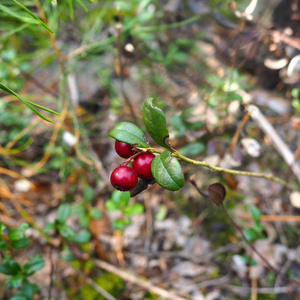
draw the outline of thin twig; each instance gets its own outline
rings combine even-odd
[[[118,268],[108,263],[101,260],[93,260],[93,263],[98,267],[116,275],[127,281],[142,287],[143,288],[164,298],[174,300],[185,300],[188,298],[184,298],[180,296],[179,296],[173,292],[169,291],[166,290],[156,286],[153,284],[148,280],[144,278],[139,277],[131,273]]]
[[[228,151],[228,153],[232,153],[235,146],[236,146],[238,139],[240,135],[241,130],[243,129],[246,123],[249,119],[251,115],[250,115],[249,111],[244,117],[235,133],[233,137],[230,145]]]

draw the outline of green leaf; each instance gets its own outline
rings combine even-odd
[[[255,229],[251,228],[248,228],[244,230],[244,233],[246,237],[250,242],[254,242],[255,241],[259,238],[259,234],[257,233]]]
[[[124,214],[129,215],[138,215],[142,214],[144,210],[144,206],[143,205],[139,203],[136,203],[130,206],[127,206],[124,210]]]
[[[29,238],[25,237],[23,238],[18,240],[12,241],[11,240],[11,244],[12,248],[17,250],[25,248],[29,245],[30,241]]]
[[[90,186],[87,186],[83,191],[84,201],[87,202],[92,202],[93,198],[94,200],[95,193],[94,189]]]
[[[30,283],[26,278],[23,281],[23,282],[22,286],[20,290],[22,296],[24,294],[26,297],[26,299],[33,299],[33,295],[38,292],[40,288],[35,284]]]
[[[44,231],[47,233],[51,232],[51,231],[56,229],[56,224],[54,223],[47,223]]]
[[[17,295],[11,298],[9,299],[12,300],[26,300],[28,299],[24,296]]]
[[[151,98],[143,104],[143,118],[145,126],[147,130],[155,142],[161,146],[166,148],[170,148],[169,137],[169,132],[166,121],[166,118],[162,110],[158,107],[156,105],[154,102],[153,98]]]
[[[8,239],[11,241],[17,241],[25,237],[25,232],[29,227],[30,226],[26,223],[22,223],[19,228],[12,228],[10,231],[8,235]]]
[[[50,33],[54,34],[54,32],[39,18],[33,13],[25,6],[16,0],[11,0],[14,2],[28,13],[32,18],[36,20],[50,32]]]
[[[112,227],[116,230],[121,230],[121,231],[125,229],[125,227],[131,224],[131,219],[117,219],[119,220],[115,220],[112,225],[114,226]]]
[[[21,267],[19,263],[17,261],[13,260],[8,260],[1,264],[0,265],[0,273],[7,275],[15,275],[19,273],[21,269]]]
[[[291,92],[292,97],[298,99],[299,97],[299,88],[293,88]]]
[[[69,204],[61,204],[58,209],[58,218],[57,216],[58,221],[62,224],[64,224],[69,217],[70,217],[71,213],[71,205]]]
[[[91,218],[94,219],[98,220],[102,218],[102,211],[99,209],[95,207],[91,207],[89,211],[90,213]]]
[[[181,166],[179,162],[176,158],[171,156],[171,152],[166,150],[161,154],[155,157],[151,165],[151,170],[154,177],[158,184],[167,190],[176,191],[183,187],[185,182],[184,177]]]
[[[0,233],[2,233],[6,228],[6,227],[1,221],[0,223]]]
[[[32,259],[23,266],[23,274],[27,276],[29,276],[36,272],[37,271],[44,267],[44,260],[40,254],[35,254]]]
[[[108,200],[107,202],[106,200],[105,207],[108,211],[115,211],[120,209],[121,207],[120,203],[116,203],[112,200]]]
[[[69,225],[63,224],[59,229],[59,233],[65,238],[70,239],[68,240],[72,240],[76,237],[76,233],[75,232]]]
[[[14,275],[9,278],[7,278],[6,282],[10,289],[15,289],[19,288],[22,284],[23,279],[23,275],[21,274],[18,274]]]
[[[261,215],[262,215],[260,210],[257,207],[253,206],[251,208],[251,215],[253,219],[256,223],[259,223],[261,220]]]
[[[0,83],[0,89],[1,89],[10,94],[13,95],[23,102],[23,103],[37,115],[41,118],[51,123],[55,123],[54,122],[41,115],[33,106],[34,106],[41,109],[51,113],[53,114],[60,115],[60,114],[54,111],[40,105],[34,103],[25,99],[9,88]]]
[[[8,243],[4,240],[0,240],[0,251],[4,251],[9,249]]]
[[[112,211],[119,210],[127,206],[130,200],[130,192],[123,192],[116,190],[112,193],[112,198],[107,201],[106,200],[105,206],[107,210]]]
[[[193,142],[195,143],[191,143],[186,146],[181,148],[180,151],[181,154],[184,155],[193,156],[198,155],[204,152],[205,151],[205,147],[204,143],[200,142]]]
[[[69,262],[75,261],[76,259],[75,255],[71,252],[69,248],[65,247],[61,253],[61,257],[64,261]]]
[[[149,145],[146,141],[145,133],[139,127],[132,123],[128,122],[121,122],[114,126],[114,128],[109,132],[109,136],[119,141],[130,144],[140,147],[148,148],[150,146]]]
[[[85,243],[89,241],[91,237],[91,235],[90,231],[89,231],[85,229],[82,230],[77,234],[75,238],[75,242],[80,243]]]

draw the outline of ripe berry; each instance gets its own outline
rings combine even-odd
[[[115,143],[115,149],[118,155],[122,157],[123,158],[128,158],[136,153],[132,150],[132,148],[129,144],[119,141],[116,140]]]
[[[121,191],[128,191],[134,188],[138,182],[138,178],[136,172],[133,168],[126,166],[118,166],[112,173],[110,179],[111,183],[114,187],[115,188]]]
[[[139,177],[143,179],[149,179],[153,178],[153,176],[151,170],[151,164],[153,160],[155,157],[155,155],[150,153],[144,153],[140,155],[139,155],[133,163],[132,166],[136,172],[138,176]]]

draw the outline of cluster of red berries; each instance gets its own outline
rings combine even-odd
[[[112,185],[117,189],[121,191],[128,191],[133,189],[136,185],[138,181],[138,177],[142,179],[149,179],[153,178],[151,170],[151,164],[156,155],[149,153],[141,153],[135,158],[132,164],[132,168],[126,165],[117,167],[112,173],[110,179]],[[137,154],[137,153],[133,151],[131,145],[116,140],[115,145],[115,149],[119,156],[123,158],[129,158]]]

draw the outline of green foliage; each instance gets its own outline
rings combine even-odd
[[[114,128],[110,131],[109,136],[117,140],[128,144],[132,144],[138,147],[145,147],[145,148],[149,147],[149,146],[146,140],[144,132],[138,127],[134,124],[127,122],[121,122],[114,126]]]
[[[151,167],[152,173],[158,184],[167,190],[176,191],[183,187],[185,182],[183,173],[180,164],[176,158],[171,156],[171,152],[166,150],[161,154],[155,157],[152,163]]]
[[[30,241],[28,237],[25,234],[26,231],[29,227],[30,226],[26,223],[21,224],[19,227],[16,227],[9,230],[7,234],[5,231],[6,227],[0,222],[0,250],[2,251],[7,250],[11,248],[16,250],[25,248],[29,245]],[[6,236],[7,238],[4,237]]]
[[[250,242],[254,242],[257,240],[262,239],[266,239],[266,237],[263,231],[264,231],[265,228],[264,227],[261,223],[261,212],[257,207],[253,206],[250,209],[251,215],[253,219],[254,223],[253,227],[248,228],[244,230],[244,233],[246,237]]]
[[[155,103],[153,98],[151,98],[143,104],[143,118],[145,126],[148,132],[154,140],[157,143],[161,146],[168,148],[170,147],[169,140],[169,132],[166,121],[166,118],[162,110]]]
[[[11,255],[5,255],[2,265],[0,263],[0,273],[4,274],[8,276],[5,281],[10,289],[18,289],[17,295],[10,299],[23,299],[28,300],[33,299],[33,295],[39,291],[39,287],[35,284],[30,283],[27,278],[36,272],[44,267],[44,260],[40,254],[37,254],[30,258],[28,262],[23,265],[23,267],[15,260],[11,258]]]
[[[134,215],[139,215],[143,213],[144,209],[143,205],[139,204],[141,203],[137,203],[130,205],[129,203],[131,198],[130,197],[130,192],[123,192],[116,190],[112,193],[112,195],[111,199],[107,200],[105,204],[106,209],[109,211],[121,211],[122,215],[122,217],[114,221],[113,224],[114,229],[119,230],[121,231],[125,229],[125,227],[132,223],[131,222],[131,216]]]

